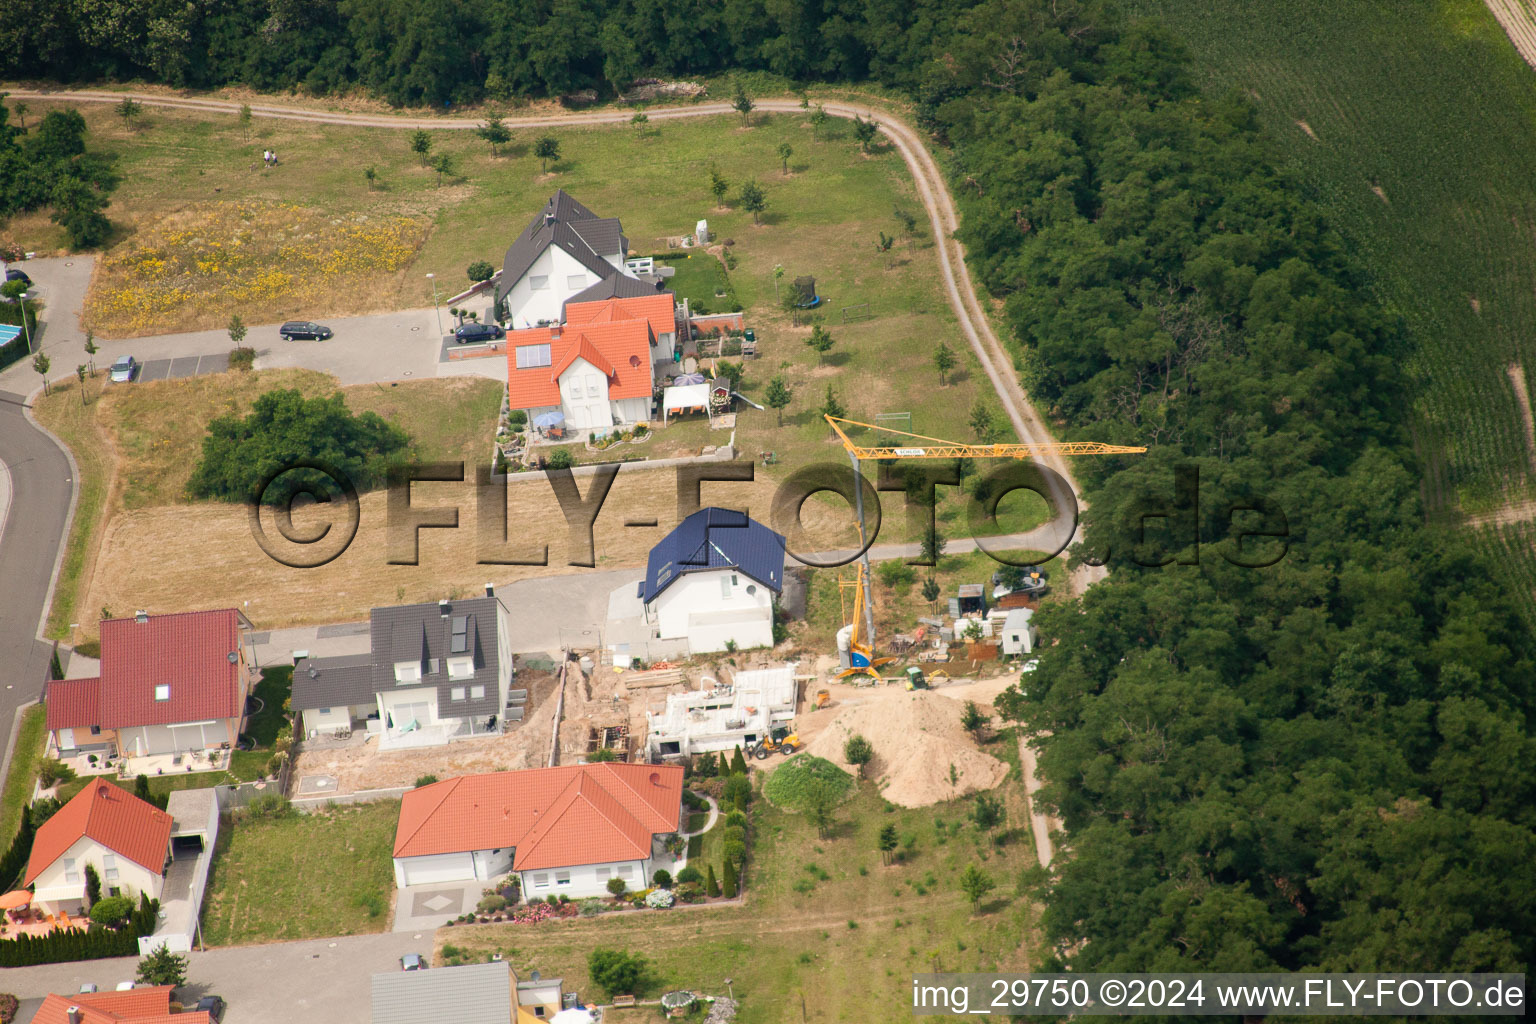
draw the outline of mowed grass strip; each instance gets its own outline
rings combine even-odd
[[[1030,959],[1036,908],[1015,893],[1019,878],[1032,861],[1026,842],[996,846],[965,820],[971,800],[917,810],[887,809],[870,784],[861,782],[857,797],[840,807],[833,837],[823,839],[802,816],[775,809],[760,797],[753,802],[754,839],[749,856],[749,886],[744,906],[715,909],[626,912],[538,925],[488,925],[442,929],[437,938],[469,952],[471,962],[492,951],[501,952],[522,975],[533,969],[564,979],[568,989],[598,997],[587,974],[587,957],[594,948],[622,948],[649,958],[660,976],[651,994],[679,987],[725,995],[727,976],[741,1005],[740,1024],[774,1024],[799,1017],[799,994],[805,994],[808,1021],[888,1021],[910,1013],[910,977],[916,971],[1024,970]],[[975,862],[998,884],[978,915],[957,885],[958,873]],[[884,866],[875,841],[880,828],[890,822],[911,845],[895,864]]]
[[[16,735],[16,743],[0,796],[0,847],[8,847],[20,826],[22,809],[29,801],[35,780],[34,774],[36,765],[42,754],[46,732],[46,707],[39,703],[24,711]]]
[[[280,818],[250,819],[238,815],[221,826],[218,850],[205,899],[202,923],[205,940],[212,945],[233,945],[385,931],[390,922],[389,907],[393,891],[392,846],[400,802],[384,801],[307,814],[292,813]]]

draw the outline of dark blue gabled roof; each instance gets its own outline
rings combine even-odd
[[[776,593],[782,589],[785,554],[785,537],[737,511],[710,506],[690,515],[651,550],[640,596],[649,604],[674,581],[685,573],[732,567]]]

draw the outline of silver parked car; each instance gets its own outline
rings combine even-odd
[[[139,366],[131,355],[120,356],[112,365],[109,374],[109,382],[114,383],[123,383],[132,382],[138,370]]]

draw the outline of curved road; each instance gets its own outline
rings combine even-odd
[[[941,171],[919,135],[911,127],[888,111],[843,100],[821,104],[829,115],[874,120],[907,165],[929,218],[945,291],[973,353],[993,385],[1002,406],[1022,442],[1043,443],[1053,440],[1043,421],[1012,373],[1012,359],[998,338],[976,294],[965,260],[963,248],[953,235],[961,222]],[[253,116],[296,121],[403,129],[471,130],[484,121],[480,118],[345,114],[265,103],[249,104]],[[237,114],[242,104],[224,100],[88,90],[17,90],[10,92],[12,98],[78,102],[119,103],[125,95],[148,105],[230,115]],[[632,115],[622,110],[505,118],[508,127],[540,127],[627,122]],[[1056,508],[1082,506],[1081,492],[1065,459],[1055,456],[1039,460],[1056,472],[1070,493],[1057,483],[1054,496]],[[722,101],[646,110],[653,120],[731,114],[734,108]],[[1071,574],[1071,589],[1078,594],[1106,573],[1102,567],[1084,567]],[[799,113],[799,101],[767,99],[757,102],[758,111]],[[8,462],[5,448],[16,427],[0,422],[0,458]],[[1036,816],[1036,833],[1050,826],[1042,817]],[[0,561],[0,580],[23,578],[10,576]],[[26,576],[28,591],[41,589]],[[1049,850],[1042,847],[1042,861],[1048,863]],[[0,644],[5,644],[10,633],[0,632]],[[11,520],[23,518],[13,506]],[[23,608],[41,607],[27,599]]]

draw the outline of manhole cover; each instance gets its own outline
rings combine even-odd
[[[418,326],[414,326],[410,328],[412,332],[418,332],[420,331],[420,327]]]
[[[405,371],[402,376],[408,377],[412,376],[413,372],[411,371]]]

